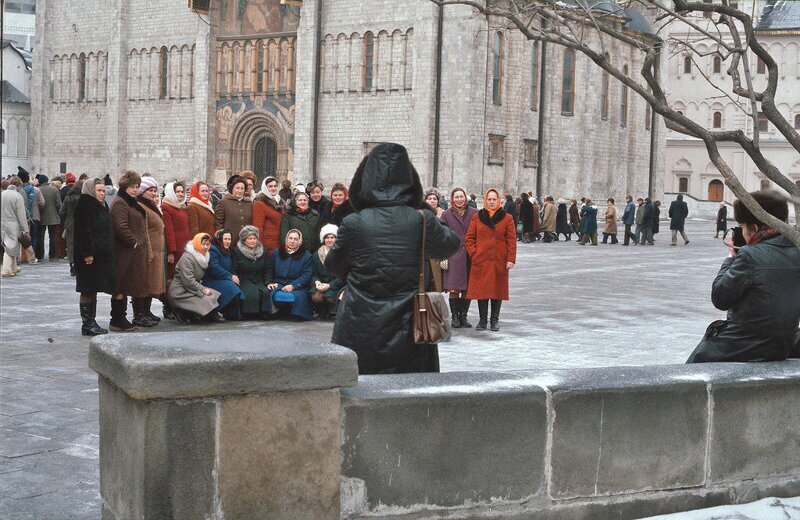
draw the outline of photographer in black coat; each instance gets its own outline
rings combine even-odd
[[[710,325],[703,339],[690,356],[686,363],[725,361],[770,361],[787,359],[793,349],[800,319],[800,249],[786,237],[760,221],[737,199],[733,204],[735,220],[741,224],[745,244],[737,251],[732,241],[733,233],[726,240],[730,253],[723,263],[712,285],[712,302],[716,308],[727,311],[727,320],[718,320]],[[786,223],[788,216],[788,203],[770,190],[751,193],[763,209]]]
[[[423,193],[418,174],[410,162],[406,149],[399,144],[383,143],[374,148],[358,167],[349,189],[350,199],[357,212],[346,217],[339,228],[336,242],[326,259],[326,267],[333,274],[347,280],[343,299],[339,306],[331,342],[353,349],[358,354],[359,374],[430,372],[439,372],[438,346],[434,344],[418,345],[413,343],[412,324],[413,297],[418,290],[422,225],[422,217],[417,211],[423,204]],[[439,222],[431,212],[424,212],[426,231],[426,257],[447,258],[458,250],[460,242],[456,234]]]

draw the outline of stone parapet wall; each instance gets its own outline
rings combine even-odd
[[[729,503],[748,502],[766,496],[796,496],[800,490],[800,385],[800,361],[782,363],[599,368],[567,371],[496,373],[459,373],[361,377],[357,387],[343,390],[342,518],[529,518],[535,513],[547,518],[633,518]]]

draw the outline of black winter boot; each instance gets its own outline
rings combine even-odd
[[[161,320],[162,319],[152,313],[151,309],[153,298],[149,297],[145,299],[144,308],[144,313],[146,317],[157,324],[160,323]]]
[[[132,301],[133,313],[134,317],[132,322],[134,326],[148,328],[156,325],[157,323],[149,319],[146,314],[146,302],[147,298],[133,298]]]
[[[460,307],[459,305],[460,299],[454,298],[450,298],[448,301],[451,314],[451,327],[454,329],[461,328],[462,326],[461,322]]]
[[[82,321],[81,333],[85,336],[95,336],[109,333],[108,330],[100,327],[95,320],[96,316],[96,300],[89,303],[80,303],[80,313]]]
[[[109,328],[111,331],[126,332],[137,330],[137,327],[128,321],[126,316],[127,308],[127,300],[124,298],[120,300],[112,299],[111,304],[111,319],[109,324]]]
[[[499,331],[499,314],[502,300],[492,299],[491,302],[491,306],[490,331]]]
[[[462,328],[472,328],[472,324],[468,322],[467,318],[471,300],[462,298],[460,300],[460,324]]]
[[[486,330],[487,326],[487,322],[488,310],[489,301],[485,299],[478,299],[479,321],[474,330]]]

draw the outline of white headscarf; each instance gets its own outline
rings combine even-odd
[[[164,196],[162,202],[179,209],[184,208],[186,203],[188,194],[185,189],[183,200],[178,200],[177,196],[174,189],[177,182],[170,182],[165,185],[164,192]]]
[[[279,189],[274,196],[270,194],[267,188],[268,183],[273,181],[278,182],[276,178],[271,176],[267,176],[262,182],[260,193],[273,200],[278,204],[282,203],[281,202],[281,198],[279,194]]]

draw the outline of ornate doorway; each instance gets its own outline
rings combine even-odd
[[[715,202],[721,202],[723,199],[724,191],[724,187],[723,183],[719,180],[714,179],[710,182],[708,186],[708,200]]]
[[[277,144],[271,137],[263,136],[256,143],[253,154],[253,171],[257,177],[257,182],[256,186],[259,190],[263,179],[269,176],[276,176],[277,172]]]

